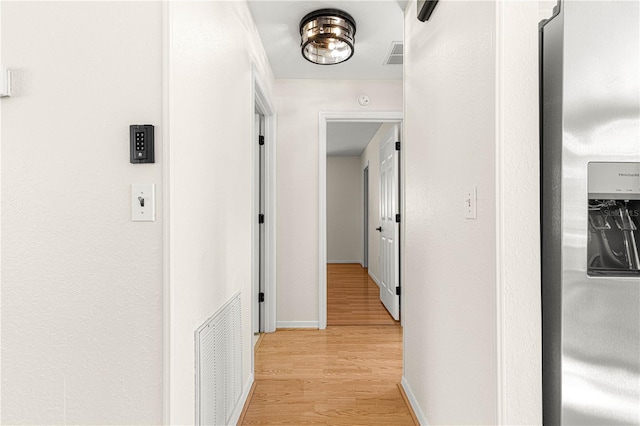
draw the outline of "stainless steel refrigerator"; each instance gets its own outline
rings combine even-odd
[[[571,1],[559,1],[553,17],[540,23],[541,185],[543,359],[543,418],[546,425],[566,424],[595,425],[640,424],[640,43],[640,4],[639,0],[619,1]]]

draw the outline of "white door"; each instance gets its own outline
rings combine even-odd
[[[399,288],[399,224],[396,220],[396,216],[399,212],[398,177],[398,166],[399,156],[396,147],[396,143],[399,139],[399,128],[396,124],[380,142],[379,168],[380,178],[380,227],[376,229],[380,232],[380,249],[381,279],[380,298],[384,305],[395,320],[399,320],[399,296],[397,292]]]

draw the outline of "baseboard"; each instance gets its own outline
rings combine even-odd
[[[377,287],[381,287],[380,281],[377,278],[374,274],[372,274],[370,270],[369,270],[368,274],[371,279],[379,286]]]
[[[260,333],[260,334],[257,340],[254,345],[254,354],[257,352],[261,344],[264,337],[265,333]]]
[[[357,264],[361,265],[362,264],[361,260],[328,260],[327,263],[330,264]]]
[[[428,426],[429,424],[426,419],[426,417],[420,407],[405,377],[403,375],[401,382],[402,388],[408,400],[415,415],[421,426]]]
[[[230,425],[234,425],[238,424],[241,416],[244,412],[244,409],[248,402],[248,398],[252,391],[254,382],[254,376],[252,372],[244,386],[242,394],[231,416],[229,423]]]
[[[309,328],[318,329],[318,321],[276,321],[276,329],[297,328]]]
[[[397,385],[400,393],[405,404],[410,414],[412,419],[415,426],[420,426],[420,423],[417,417],[414,412],[410,402],[402,385],[402,384],[398,383]]]

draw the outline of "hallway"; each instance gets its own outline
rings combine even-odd
[[[396,321],[391,317],[380,301],[379,286],[368,276],[368,270],[363,268],[358,264],[329,264],[327,268],[327,325],[397,325]]]
[[[263,336],[256,353],[255,370],[255,387],[240,424],[330,424],[334,425],[379,424],[410,425],[415,424],[399,389],[402,373],[402,328],[387,314],[378,297],[378,286],[368,277],[367,270],[357,265],[343,265],[329,264],[328,269],[328,328],[324,330],[281,330]]]
[[[421,424],[542,424],[542,372],[539,65],[539,19],[551,17],[554,2],[440,1],[428,23],[417,18],[422,0],[281,2],[266,0],[159,2],[71,2],[55,0],[46,2],[0,1],[1,242],[1,424],[215,424],[201,415],[208,409],[236,425],[256,383],[255,405],[262,397],[269,406],[247,413],[247,422],[269,421],[283,406],[260,389],[275,380],[297,380],[300,400],[313,384],[342,389],[345,383],[362,379],[391,390],[400,379]],[[399,220],[401,230],[402,330],[382,314],[354,307],[344,319],[326,310],[326,199],[326,156],[330,125],[350,120],[380,120],[391,115],[402,121]],[[317,8],[344,8],[359,24],[354,58],[338,66],[315,66],[300,55],[299,20]],[[239,296],[240,329],[224,328],[234,343],[211,339],[211,358],[198,343],[197,331]],[[368,227],[379,227],[380,150],[373,146],[355,167],[361,180],[368,169]],[[264,330],[287,329],[265,337],[255,365],[253,331],[260,260],[265,264]],[[219,390],[213,405],[200,378],[225,386],[230,382],[208,374],[234,362],[233,396]],[[154,163],[135,163],[137,125],[153,125],[153,138],[143,144]],[[346,412],[355,413],[368,402],[355,391],[334,392],[324,398],[354,398]],[[265,155],[265,212],[257,199],[260,149]],[[262,260],[255,243],[260,237],[260,213],[271,236]],[[369,239],[370,272],[380,278],[377,245]],[[277,57],[280,53],[316,75],[297,74]],[[395,21],[401,30],[378,44],[368,37],[385,34]],[[364,207],[353,221],[343,221],[364,234]],[[364,299],[382,309],[368,280]],[[590,102],[580,111],[591,114],[610,102]],[[255,111],[272,112],[261,130]],[[334,261],[359,261],[361,249],[351,256],[327,258]],[[315,417],[333,420],[319,401]],[[148,197],[135,196],[134,185],[147,185]],[[372,78],[374,67],[397,76]],[[364,204],[364,185],[358,185],[357,204]],[[616,79],[635,89],[638,78]],[[356,302],[350,287],[340,300]],[[637,13],[626,14],[624,22],[638,23]],[[141,206],[153,210],[139,222]],[[403,63],[387,63],[394,51]],[[278,42],[264,42],[263,29]],[[255,137],[264,130],[265,144]],[[324,366],[315,357],[334,362]],[[624,90],[625,97],[640,91]]]

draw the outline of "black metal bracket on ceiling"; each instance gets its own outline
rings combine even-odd
[[[418,0],[417,5],[417,10],[418,12],[417,19],[423,22],[428,21],[431,16],[439,0]]]

